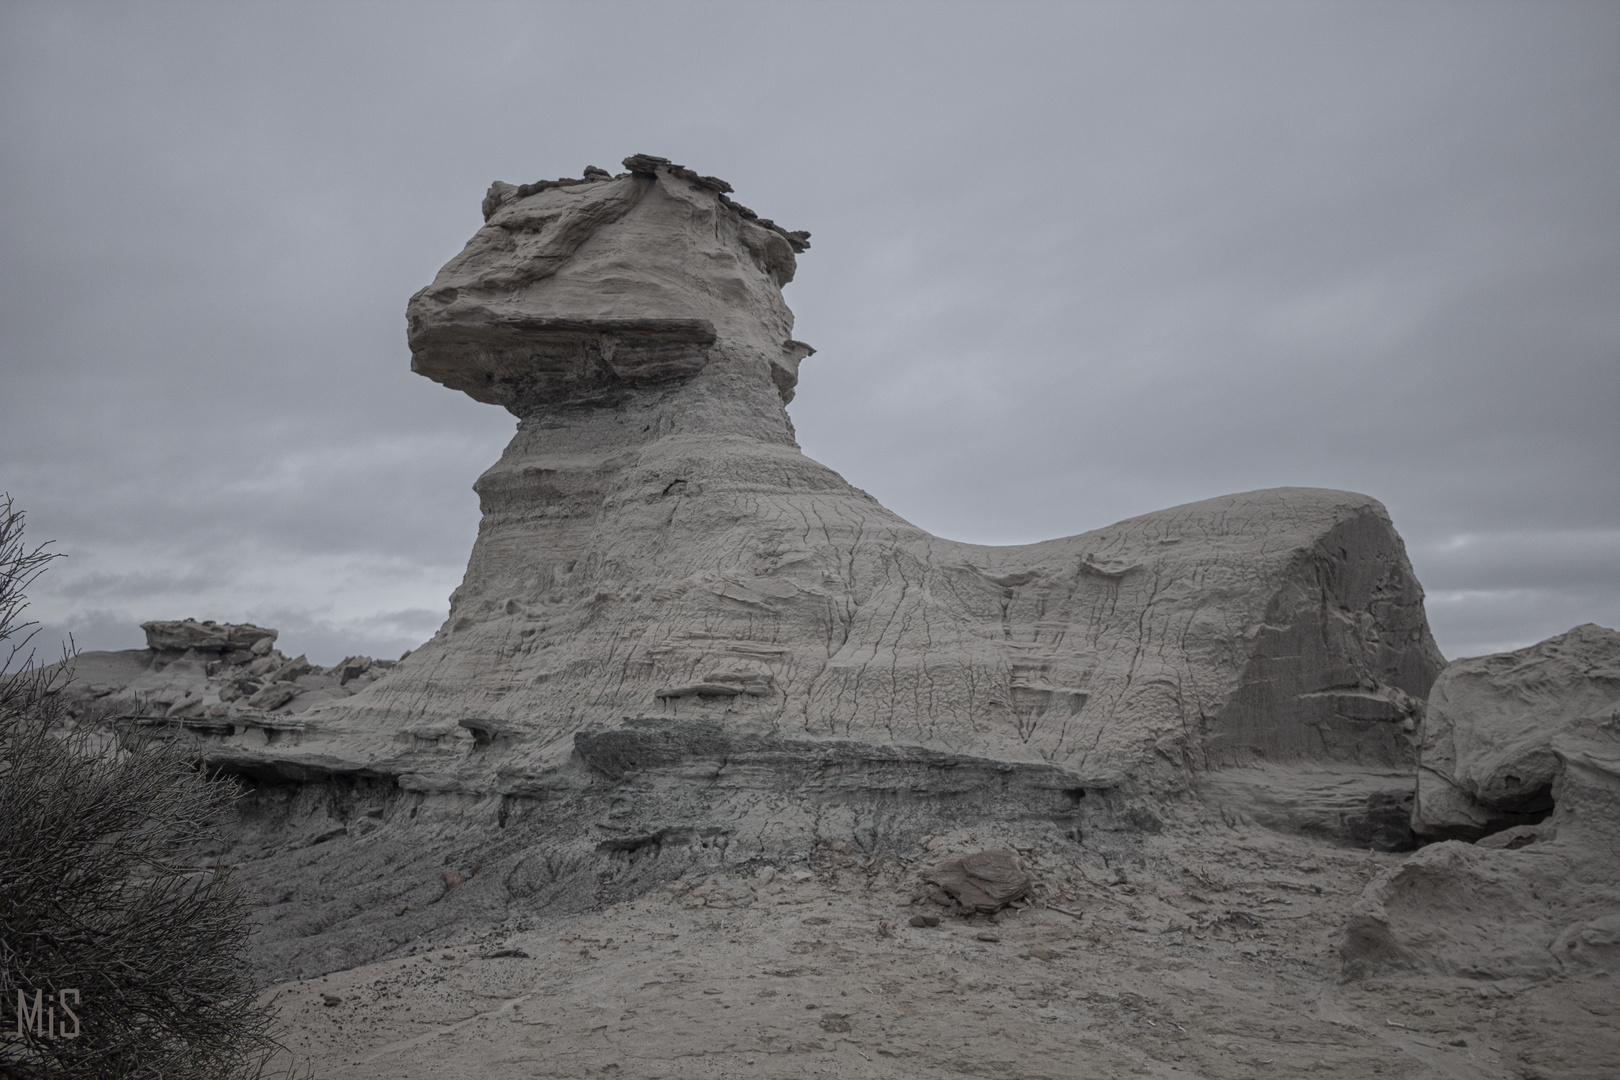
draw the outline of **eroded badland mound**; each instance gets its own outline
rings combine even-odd
[[[225,857],[264,901],[253,957],[281,987],[302,1046],[351,1075],[485,1075],[492,1064],[534,1075],[1293,1075],[1574,1075],[1614,1038],[1610,1013],[1586,1009],[1570,1050],[1480,1030],[1482,1000],[1535,1024],[1575,1000],[1611,1001],[1613,881],[1614,725],[1584,698],[1547,738],[1514,735],[1499,709],[1482,750],[1468,711],[1424,709],[1443,662],[1428,632],[1419,586],[1383,506],[1362,495],[1297,487],[1224,496],[1036,545],[990,548],[931,537],[799,451],[786,410],[806,356],[782,296],[809,235],[786,231],[728,198],[728,184],[640,155],[619,175],[490,188],[483,227],[407,308],[413,370],[519,417],[516,437],[476,485],[484,514],[466,575],[439,634],[393,666],[354,657],[327,671],[275,651],[273,630],[149,623],[150,650],[81,660],[102,709],[187,739],[250,789]],[[996,915],[951,916],[921,873],[945,858],[990,847],[1019,853],[1033,891]],[[1474,924],[1447,907],[1492,874],[1517,901],[1489,900],[1522,939],[1511,963],[1454,962]],[[1549,870],[1492,861],[1548,859],[1581,879],[1573,923],[1521,897]],[[1441,843],[1409,855],[1418,830],[1487,842],[1507,823],[1541,828],[1527,847]],[[1504,796],[1501,762],[1516,754],[1539,769]],[[1532,963],[1519,956],[1573,927],[1575,945]],[[1576,1071],[1536,1073],[1556,1049]],[[1419,746],[1436,777],[1417,784]]]

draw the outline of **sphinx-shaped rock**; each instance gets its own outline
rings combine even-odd
[[[924,770],[947,760],[1023,769],[1061,806],[1092,790],[1184,790],[1202,770],[1310,764],[1375,778],[1344,797],[1351,817],[1380,785],[1410,799],[1410,728],[1441,661],[1426,628],[1421,593],[1383,506],[1360,494],[1296,488],[1223,496],[1047,543],[997,548],[944,541],[913,526],[799,451],[785,408],[806,355],[781,294],[809,234],[787,232],[727,198],[728,185],[657,158],[635,156],[623,175],[490,188],[485,225],[407,308],[413,369],[520,417],[513,442],[476,484],[484,519],[444,628],[387,675],[354,697],[313,709],[298,747],[224,739],[209,752],[226,767],[308,777],[338,770],[393,777],[408,790],[542,796],[567,763],[614,761],[618,776],[681,769],[752,753],[775,778],[809,773],[783,763],[824,753]]]

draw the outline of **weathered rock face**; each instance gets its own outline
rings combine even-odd
[[[1475,839],[1494,830],[1544,819],[1553,808],[1553,782],[1560,769],[1553,740],[1572,723],[1620,705],[1620,632],[1588,624],[1516,652],[1459,660],[1444,669],[1432,689],[1420,739],[1420,765],[1413,825],[1418,834],[1438,838]]]
[[[1427,846],[1371,883],[1353,911],[1341,947],[1349,976],[1404,970],[1489,979],[1538,978],[1590,969],[1620,973],[1620,723],[1620,634],[1588,624],[1524,650],[1455,662],[1437,680],[1425,724],[1416,827],[1422,832],[1483,836],[1472,845],[1453,839]],[[1525,791],[1536,790],[1536,814],[1526,810]],[[1502,827],[1528,815],[1540,824]]]
[[[212,750],[223,764],[295,775],[358,769],[430,790],[512,794],[536,790],[574,754],[576,736],[621,726],[718,722],[731,734],[907,746],[1063,770],[1075,787],[1179,789],[1194,770],[1262,763],[1325,762],[1401,773],[1411,765],[1408,732],[1441,661],[1426,628],[1420,591],[1383,507],[1365,496],[1306,488],[1251,492],[1175,508],[1067,539],[1005,549],[950,543],[912,526],[798,451],[784,407],[808,347],[792,340],[792,317],[780,295],[807,234],[786,233],[725,198],[726,185],[654,158],[631,158],[622,176],[490,189],[486,226],[408,307],[414,369],[521,417],[512,445],[476,485],[485,516],[445,628],[386,678],[352,699],[316,709],[297,749],[232,740]]]

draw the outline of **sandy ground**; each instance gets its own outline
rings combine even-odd
[[[872,865],[824,851],[813,867],[688,877],[638,900],[563,920],[518,919],[477,939],[420,943],[417,955],[271,988],[292,1056],[320,1077],[386,1078],[609,1077],[1290,1077],[1590,1078],[1620,1076],[1620,997],[1607,974],[1516,985],[1412,976],[1340,984],[1337,936],[1365,882],[1400,856],[1353,851],[1255,829],[1160,841],[1124,865],[1076,850],[1024,852],[1042,895],[1035,905],[991,918],[944,918],[936,929],[909,926],[911,915],[942,910],[916,898],[919,869],[982,844],[965,835],[937,839],[913,858]]]

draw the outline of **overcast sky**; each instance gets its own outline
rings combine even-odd
[[[814,239],[785,295],[814,347],[791,411],[803,448],[913,522],[959,541],[1017,543],[1071,534],[1181,502],[1278,484],[1347,488],[1382,499],[1406,541],[1448,658],[1522,646],[1585,622],[1620,623],[1620,3],[723,4],[45,4],[0,3],[0,485],[28,511],[30,535],[67,554],[35,589],[32,615],[91,649],[141,646],[140,620],[191,616],[279,627],[283,649],[329,664],[348,652],[395,656],[435,631],[462,573],[479,518],[472,480],[499,456],[515,419],[409,373],[403,305],[477,229],[486,185],[571,175],[645,151],[732,181],[742,202]]]

